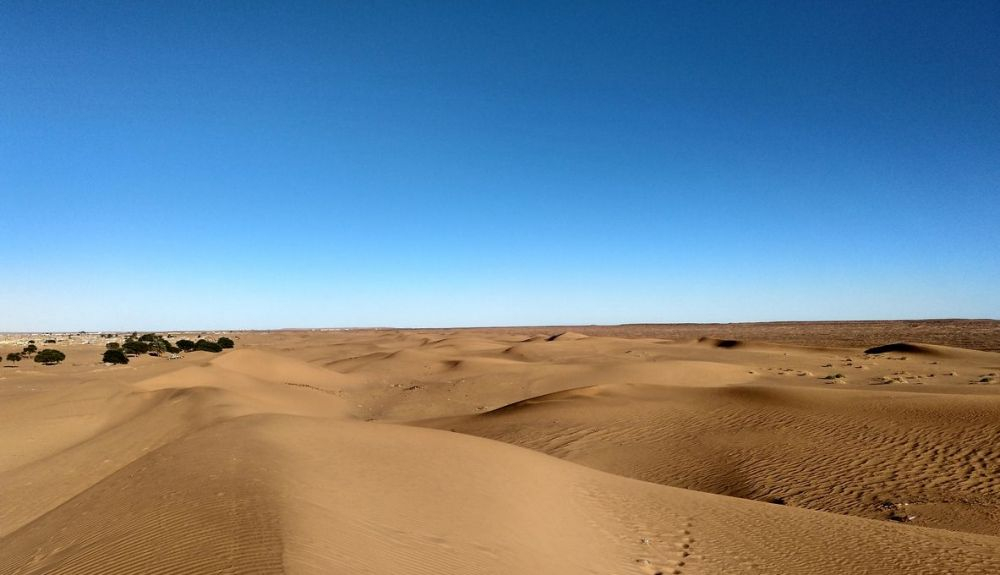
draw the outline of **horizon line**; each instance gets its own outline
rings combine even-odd
[[[193,328],[149,330],[145,329],[71,330],[0,330],[0,334],[61,334],[146,333],[169,332],[189,333],[194,332],[250,332],[338,330],[342,331],[385,330],[500,329],[598,327],[659,326],[692,326],[798,324],[878,323],[925,322],[1000,322],[999,318],[932,317],[928,318],[867,319],[829,319],[710,322],[637,322],[613,323],[558,323],[536,324],[482,325],[423,326],[404,327],[387,325],[365,326],[329,326],[261,328],[248,327],[244,328]]]

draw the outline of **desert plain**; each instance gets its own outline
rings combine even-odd
[[[418,330],[295,330],[230,333],[237,346],[221,353],[193,352],[176,359],[142,356],[121,367],[101,364],[102,342],[59,342],[67,360],[51,367],[26,361],[0,368],[0,574],[416,573],[437,574],[1000,574],[1000,322],[943,321]]]

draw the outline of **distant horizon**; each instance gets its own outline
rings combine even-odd
[[[204,328],[108,329],[98,330],[0,330],[2,335],[33,334],[97,335],[106,333],[121,334],[135,333],[206,332],[223,332],[300,331],[343,330],[409,330],[488,329],[550,328],[595,327],[728,325],[781,324],[861,323],[924,322],[1000,322],[1000,318],[950,317],[934,317],[930,318],[860,319],[842,319],[824,320],[820,319],[700,322],[696,321],[674,322],[581,323],[549,323],[494,325],[437,325],[405,326],[383,325],[359,326],[293,326],[266,328],[226,328],[222,327]]]
[[[816,318],[1000,317],[1000,13],[995,2],[775,2],[726,5],[700,2],[364,3],[30,3],[17,0],[0,7],[0,223],[7,261],[0,289],[0,329],[143,325],[311,326],[540,325],[778,321]]]

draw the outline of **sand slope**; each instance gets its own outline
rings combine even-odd
[[[174,362],[144,357],[124,369],[98,366],[90,349],[71,349],[65,365],[3,371],[0,388],[0,573],[971,573],[1000,573],[1000,449],[1000,386],[989,381],[1000,355],[949,349],[898,349],[866,356],[861,349],[798,348],[740,342],[733,344],[497,333],[349,332],[244,335],[238,349],[218,355],[196,353]]]

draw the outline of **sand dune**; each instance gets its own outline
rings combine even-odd
[[[3,368],[0,384],[0,573],[806,573],[1000,573],[1000,354],[912,343],[865,354],[865,348],[825,348],[708,340],[667,341],[481,330],[450,332],[389,331],[244,333],[236,349],[216,355],[197,352],[176,361],[143,357],[124,367],[102,367],[95,347],[70,346],[64,365]]]
[[[763,501],[781,501],[787,505],[874,518],[912,516],[922,525],[1000,535],[1000,473],[1000,398],[942,396],[928,393],[912,397],[847,390],[793,389],[756,386],[702,388],[612,384],[557,393],[522,401],[489,413],[430,422],[435,426],[510,442],[596,468],[647,481]],[[961,431],[955,429],[955,420],[964,421]]]

